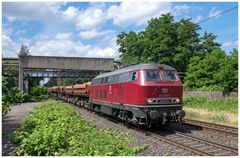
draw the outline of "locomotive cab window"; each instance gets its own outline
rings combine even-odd
[[[128,81],[136,81],[138,77],[137,72],[130,72],[128,77]]]
[[[177,74],[173,71],[165,70],[164,72],[163,70],[163,75],[165,80],[170,81],[178,81],[178,79]]]
[[[145,79],[148,81],[157,81],[161,80],[160,73],[158,70],[146,70],[145,73]]]
[[[126,81],[128,74],[129,73],[122,73],[124,74],[120,74],[118,79],[117,83],[122,83],[126,82]]]

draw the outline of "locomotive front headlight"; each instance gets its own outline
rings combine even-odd
[[[179,103],[180,101],[180,99],[178,98],[176,98],[176,103]]]
[[[153,99],[149,98],[148,97],[147,102],[148,104],[152,104],[153,103]]]

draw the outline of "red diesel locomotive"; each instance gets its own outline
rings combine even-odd
[[[185,114],[185,113],[182,109],[182,104],[183,86],[176,70],[169,66],[161,64],[139,64],[112,71],[114,72],[104,73],[99,75],[93,79],[91,85],[88,83],[83,85],[86,89],[88,95],[83,95],[78,93],[74,93],[74,85],[71,91],[69,86],[62,88],[63,91],[58,90],[56,95],[56,90],[53,88],[49,90],[58,97],[76,104],[84,106],[92,110],[106,114],[137,125],[143,125],[149,128],[153,124],[159,124],[163,125],[168,122],[173,121],[181,121]]]

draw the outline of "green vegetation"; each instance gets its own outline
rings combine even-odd
[[[6,85],[4,81],[2,87],[3,87],[2,104],[2,116],[4,116],[11,110],[11,106],[14,105],[20,105],[21,103],[35,101],[39,101],[50,98],[49,97],[48,94],[48,90],[46,87],[36,86],[38,87],[33,87],[31,91],[30,92],[32,93],[27,94],[21,91],[16,87],[13,87],[9,89],[6,86]]]
[[[162,16],[157,18],[153,18],[149,21],[147,26],[144,31],[139,32],[135,32],[131,31],[128,33],[123,32],[119,34],[117,39],[117,43],[120,47],[119,48],[120,56],[121,60],[124,65],[140,63],[141,62],[153,62],[165,64],[175,67],[179,71],[186,72],[189,62],[191,57],[196,56],[204,56],[212,52],[215,48],[220,48],[220,44],[213,41],[217,38],[215,34],[205,32],[203,36],[200,36],[198,32],[201,29],[199,25],[192,22],[191,19],[182,19],[178,21],[174,21],[174,17],[170,14],[163,14]]]
[[[31,101],[37,101],[45,99],[48,99],[49,98],[48,93],[48,89],[47,87],[39,86],[35,86],[37,87],[32,87],[30,91],[30,95],[28,96],[30,96],[28,100]]]
[[[226,55],[223,51],[219,49],[215,49],[211,54],[208,54],[204,57],[194,56],[196,57],[191,58],[190,63],[188,66],[189,67],[184,80],[185,83],[184,83],[186,87],[193,87],[191,88],[195,90],[212,91],[222,91],[224,92],[237,91],[238,79],[238,62],[237,64],[238,58],[238,54],[237,50],[234,50],[230,55]]]
[[[84,156],[131,156],[135,155],[140,151],[146,148],[148,146],[134,147],[130,147],[132,140],[129,134],[111,130],[97,130],[95,126],[90,122],[86,121],[82,119],[81,115],[72,108],[62,103],[54,101],[49,101],[51,102],[46,102],[42,105],[33,109],[28,117],[24,121],[22,125],[21,130],[15,133],[15,141],[21,144],[20,145],[17,150],[17,155],[29,155],[33,156],[42,155],[49,156],[47,155]]]
[[[19,54],[18,52],[18,57],[23,56],[30,56],[30,54],[29,49],[26,45],[22,44],[20,50]]]
[[[26,99],[27,95],[19,90],[17,87],[11,87],[10,89],[6,86],[8,86],[8,82],[6,78],[3,77],[2,84],[2,94],[3,92],[2,99],[2,116],[5,116],[11,109],[11,105],[15,105],[20,104]]]
[[[35,101],[43,100],[48,98],[47,92],[47,88],[43,87],[40,87],[39,85],[40,81],[44,78],[28,78],[28,86],[30,90],[28,94],[26,93],[21,92],[17,87],[18,87],[18,81],[17,83],[18,77],[18,67],[14,66],[6,66],[4,65],[2,69],[2,116],[4,116],[11,110],[11,106],[14,105],[19,105],[24,102]],[[28,56],[30,55],[29,50],[26,45],[22,45],[19,53],[18,54],[19,58],[21,56]]]
[[[185,107],[191,108],[202,109],[206,109],[206,110],[218,112],[219,111],[224,111],[232,113],[238,113],[238,99],[236,98],[232,98],[216,99],[210,99],[207,97],[185,97],[184,99],[184,103]]]
[[[186,112],[186,118],[200,120],[205,121],[222,124],[237,126],[238,122],[238,99],[236,98],[228,98],[220,99],[214,100],[216,99],[210,99],[207,97],[185,97],[184,100],[184,109]]]
[[[164,14],[160,17],[151,19],[144,31],[136,32],[131,31],[127,33],[123,32],[117,36],[117,43],[119,46],[120,58],[123,65],[128,65],[140,63],[152,62],[169,65],[175,68],[180,72],[186,72],[186,76],[184,82],[186,89],[191,90],[216,91],[230,92],[231,91],[237,91],[238,83],[238,54],[237,50],[234,50],[228,55],[220,48],[221,44],[214,41],[217,36],[211,33],[205,32],[202,36],[197,32],[201,29],[199,25],[192,22],[191,19],[182,19],[178,21],[174,21],[174,17],[170,14]]]

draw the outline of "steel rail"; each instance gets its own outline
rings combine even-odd
[[[219,132],[229,134],[236,136],[238,136],[238,128],[234,127],[228,126],[212,123],[201,121],[186,119],[184,119],[183,122],[184,124],[194,126],[198,126],[204,128],[202,129],[206,129]]]

